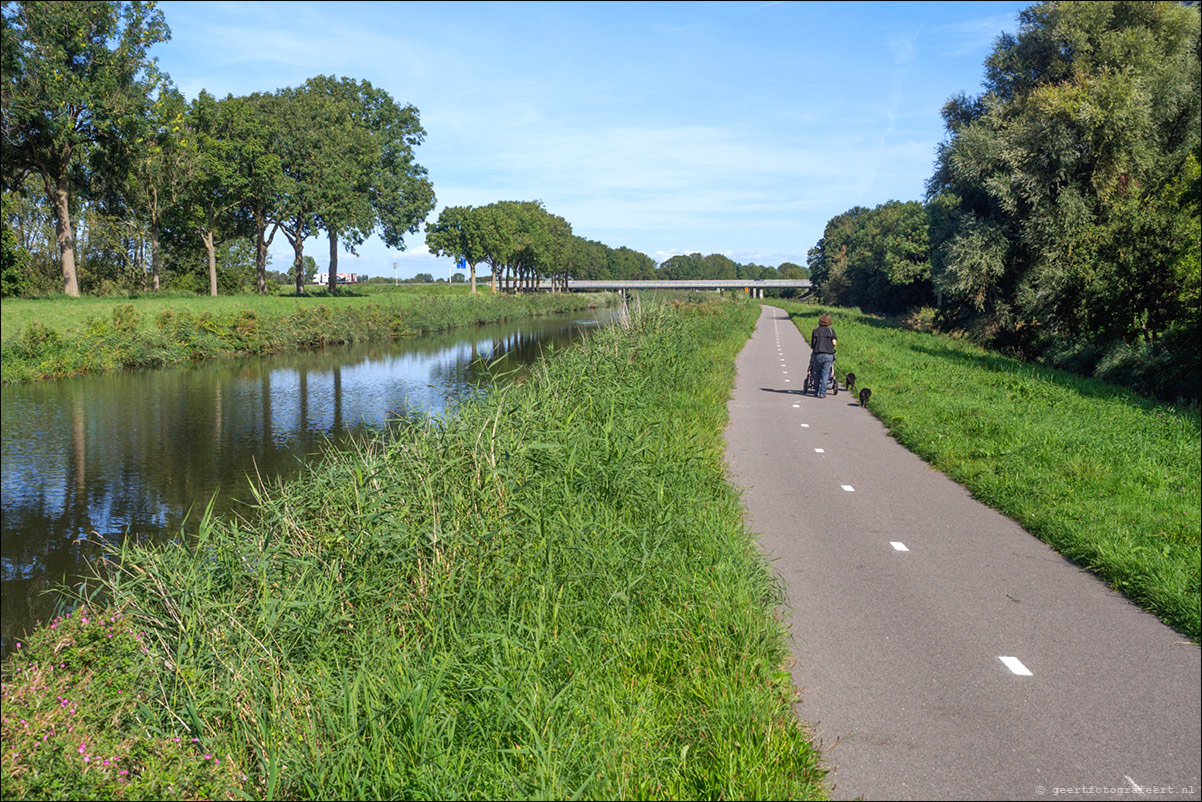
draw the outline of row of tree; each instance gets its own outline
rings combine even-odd
[[[489,264],[493,292],[497,291],[499,281],[520,288],[532,286],[547,278],[553,288],[561,286],[568,277],[584,280],[604,280],[808,278],[809,270],[788,262],[777,268],[738,263],[721,253],[704,256],[698,253],[673,256],[658,266],[651,257],[624,247],[617,249],[574,235],[569,222],[548,212],[539,201],[529,202],[500,202],[478,207],[465,206],[444,208],[437,222],[427,227],[426,243],[433,254],[451,257],[468,268],[473,292],[476,285],[476,266],[482,263]]]
[[[832,219],[809,258],[814,280],[823,299],[891,313],[910,305],[938,304],[938,324],[1029,358],[1112,379],[1170,398],[1202,396],[1198,341],[1202,341],[1200,139],[1200,27],[1199,5],[1170,2],[1047,2],[1022,11],[1018,35],[1001,35],[987,61],[984,94],[953,97],[942,110],[946,128],[924,204],[891,202],[872,210],[855,208]]]
[[[329,241],[329,277],[333,290],[340,249],[352,252],[375,232],[392,248],[404,249],[404,235],[416,232],[435,203],[432,185],[413,153],[425,136],[415,107],[400,104],[366,81],[319,76],[296,88],[218,99],[204,91],[189,104],[149,57],[150,46],[170,39],[166,21],[153,3],[88,1],[71,3],[4,2],[2,35],[3,83],[4,294],[11,294],[57,252],[63,291],[79,295],[80,251],[93,288],[144,283],[146,289],[159,290],[166,252],[178,263],[204,253],[209,293],[245,285],[249,269],[260,293],[267,290],[269,246],[281,232],[295,253],[290,274],[300,293],[313,269],[305,242],[323,231]],[[471,269],[474,292],[476,264],[490,264],[494,286],[503,277],[522,287],[548,278],[557,287],[570,275],[585,278],[655,278],[656,263],[646,255],[573,236],[570,224],[534,201],[447,208],[427,232],[432,253],[455,257]],[[28,291],[45,289],[44,282],[26,281]],[[41,220],[53,218],[53,235]]]
[[[656,278],[684,280],[701,279],[809,279],[809,270],[794,263],[786,262],[775,268],[752,263],[744,264],[738,263],[723,254],[711,254],[705,257],[698,253],[673,256],[660,265],[656,273]]]
[[[569,221],[547,211],[540,201],[501,201],[484,206],[457,206],[444,208],[436,222],[427,226],[426,243],[432,253],[453,258],[468,269],[472,291],[476,292],[476,267],[483,263],[489,266],[493,293],[499,291],[498,281],[515,288],[533,288],[546,278],[554,289],[565,287],[567,278],[653,278],[655,263],[650,257],[624,247],[617,249],[574,235]]]
[[[149,47],[170,38],[166,22],[152,2],[5,2],[2,31],[4,191],[19,196],[37,181],[54,216],[64,291],[79,295],[72,210],[84,202],[101,215],[124,218],[149,246],[151,282],[157,290],[161,271],[160,242],[165,238],[198,240],[207,255],[210,293],[217,294],[217,250],[220,243],[243,238],[253,245],[259,291],[266,291],[267,248],[280,231],[292,246],[297,287],[300,292],[305,241],[323,230],[329,238],[332,282],[340,246],[351,252],[375,232],[391,247],[404,249],[404,235],[416,232],[435,203],[432,185],[413,153],[425,136],[415,107],[400,104],[366,81],[319,76],[299,87],[218,100],[205,91],[189,104],[148,56]]]

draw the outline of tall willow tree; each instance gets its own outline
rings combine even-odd
[[[1197,384],[1197,345],[1199,319],[1196,263],[1197,215],[1183,199],[1200,138],[1199,6],[1167,2],[1050,2],[1022,11],[1018,35],[1002,35],[986,63],[986,92],[978,98],[955,97],[943,108],[947,131],[927,193],[932,204],[933,282],[945,299],[945,319],[1030,355],[1082,370],[1128,378],[1135,362],[1174,374],[1174,384]]]
[[[140,2],[121,3],[78,0],[71,2],[5,2],[0,13],[0,127],[3,137],[3,172],[5,188],[18,187],[29,172],[39,176],[54,214],[64,291],[71,296],[80,295],[70,211],[73,196],[79,191],[77,175],[86,171],[90,150],[105,149],[111,161],[115,151],[132,147],[151,101],[147,99],[160,77],[147,53],[152,44],[169,40],[170,31],[154,3]]]

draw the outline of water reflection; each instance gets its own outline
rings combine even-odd
[[[105,375],[3,388],[2,501],[3,653],[34,620],[51,616],[54,598],[37,594],[52,584],[83,573],[82,562],[97,552],[100,538],[172,538],[211,502],[218,513],[230,512],[250,498],[250,477],[290,477],[323,448],[378,430],[398,415],[441,412],[450,402],[471,395],[494,374],[523,371],[545,348],[562,346],[611,317],[606,309],[595,315],[548,318],[433,335],[404,341],[243,360],[222,360],[198,366]]]

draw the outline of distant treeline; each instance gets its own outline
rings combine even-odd
[[[437,222],[428,227],[426,242],[432,253],[453,257],[469,269],[473,287],[476,280],[476,265],[483,263],[489,265],[494,292],[500,279],[515,279],[519,286],[529,286],[544,278],[559,287],[569,277],[582,280],[641,279],[806,278],[807,269],[791,263],[785,263],[776,268],[752,264],[742,265],[721,254],[675,255],[659,265],[650,257],[628,248],[613,249],[601,243],[575,236],[566,220],[546,211],[540,202],[499,202],[481,207],[449,207],[443,210]]]
[[[1169,2],[1056,2],[1034,5],[1021,13],[1018,35],[1001,35],[986,62],[985,92],[978,97],[955,96],[942,109],[947,131],[923,203],[892,201],[872,209],[856,207],[831,219],[807,262],[822,300],[892,315],[914,307],[935,307],[934,324],[1020,356],[1126,384],[1169,400],[1202,396],[1200,365],[1200,160],[1200,22],[1198,5]]]

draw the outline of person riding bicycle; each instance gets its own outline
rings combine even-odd
[[[830,314],[824,313],[819,318],[819,326],[813,330],[810,343],[813,354],[813,359],[817,368],[814,385],[818,398],[825,398],[835,356],[836,346],[837,341],[835,331],[831,326],[832,320]]]

